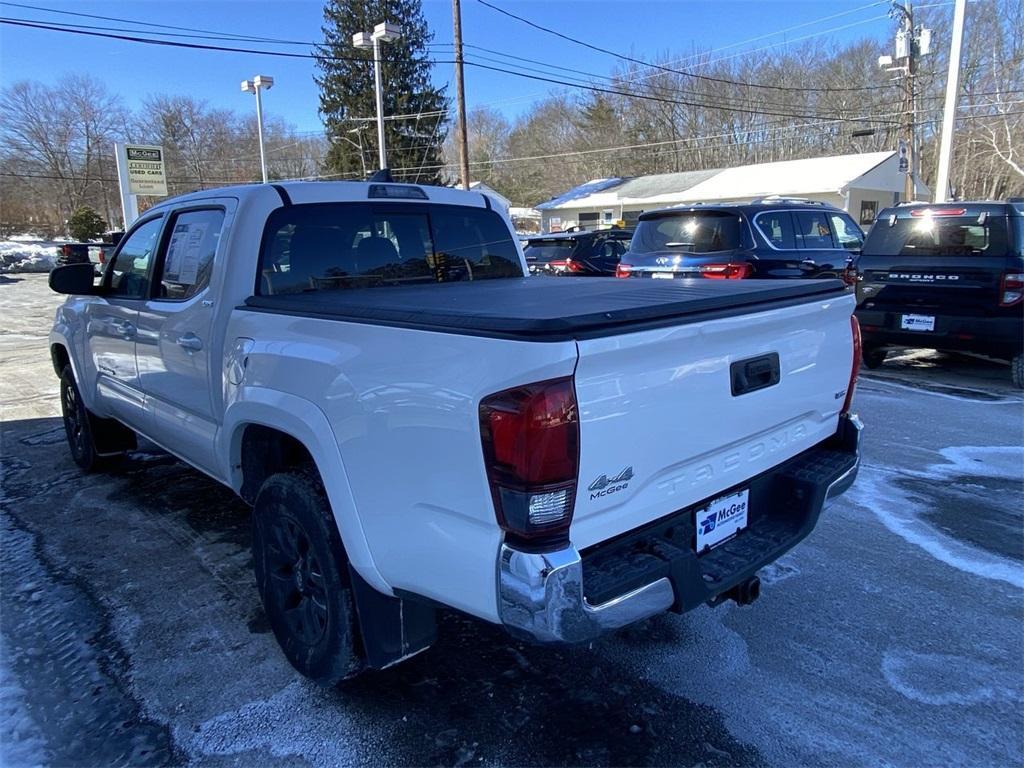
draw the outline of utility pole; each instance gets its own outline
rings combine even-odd
[[[904,105],[901,133],[906,144],[909,168],[904,181],[904,199],[908,201],[916,199],[916,181],[918,160],[915,142],[915,112],[916,100],[915,95],[916,49],[914,41],[913,14],[910,0],[905,0],[901,9],[902,23],[897,35],[896,46],[897,58],[906,57],[906,62],[903,71]]]
[[[957,99],[959,74],[965,13],[966,0],[956,0],[955,5],[950,54],[942,126],[941,140],[934,202],[945,202],[948,196],[951,154]]]
[[[463,45],[462,40],[460,0],[453,0],[454,49],[457,99],[457,132],[459,140],[460,169],[462,188],[468,190],[470,183],[468,145],[463,67]]]
[[[918,138],[916,79],[918,58],[930,53],[931,29],[914,28],[911,0],[892,0],[890,17],[899,17],[900,25],[896,35],[894,56],[886,55],[878,57],[879,67],[891,72],[898,72],[903,88],[903,102],[901,114],[899,147],[900,151],[900,171],[905,173],[904,190],[904,200],[916,199],[920,172],[920,143]]]

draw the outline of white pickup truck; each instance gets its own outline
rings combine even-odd
[[[54,269],[49,285],[69,297],[58,311],[49,341],[72,457],[85,470],[95,469],[143,436],[235,491],[253,506],[255,576],[267,615],[286,657],[301,673],[328,685],[366,668],[383,668],[427,648],[435,637],[438,608],[453,608],[541,642],[578,642],[666,610],[683,611],[729,599],[749,604],[760,592],[756,573],[810,533],[826,503],[851,485],[858,468],[860,423],[850,410],[860,356],[853,297],[838,280],[684,280],[666,281],[530,277],[510,224],[481,194],[441,188],[373,182],[268,184],[209,190],[171,199],[147,211],[124,237],[95,287],[91,264]]]

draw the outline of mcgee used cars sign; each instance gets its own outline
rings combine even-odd
[[[162,147],[156,146],[132,145],[125,145],[130,194],[141,195],[167,196],[167,189]]]

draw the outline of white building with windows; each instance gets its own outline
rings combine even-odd
[[[901,200],[905,176],[899,171],[897,152],[887,151],[804,159],[742,166],[731,168],[661,174],[630,178],[595,179],[535,207],[541,211],[544,232],[561,231],[570,227],[597,228],[610,226],[619,221],[630,227],[643,211],[678,205],[750,200],[772,196],[795,197],[824,201],[848,211],[863,227],[870,224],[881,209]]]

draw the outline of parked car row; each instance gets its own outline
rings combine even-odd
[[[873,369],[883,364],[890,347],[898,346],[974,352],[1010,360],[1013,384],[1024,389],[1024,202],[978,202],[943,204],[903,204],[882,210],[867,236],[845,211],[825,203],[793,199],[768,198],[746,203],[700,204],[649,211],[640,215],[635,230],[556,233],[528,239],[525,252],[531,273],[561,276],[610,276],[644,279],[748,279],[839,278],[855,286],[864,341],[864,363]]]

